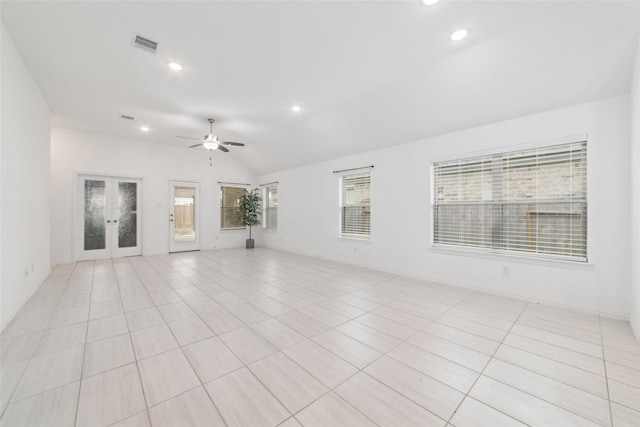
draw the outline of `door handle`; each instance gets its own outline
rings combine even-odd
[[[105,222],[110,223],[111,223],[111,220],[108,220]]]
[[[173,222],[175,220],[171,219],[170,218],[170,222]]]
[[[117,220],[113,220],[114,223],[117,223],[119,221]]]

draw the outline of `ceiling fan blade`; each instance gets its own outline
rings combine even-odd
[[[221,142],[225,145],[236,146],[245,146],[245,144],[243,143],[233,142],[227,141],[223,141],[225,142]]]
[[[178,138],[185,139],[196,140],[200,141],[203,139],[199,138],[195,138],[182,136],[175,136]]]
[[[202,146],[202,144],[200,143],[198,144],[197,144],[187,147],[189,148],[193,148]]]
[[[222,151],[225,152],[229,152],[229,150],[223,146],[221,145],[220,144],[217,148]]]

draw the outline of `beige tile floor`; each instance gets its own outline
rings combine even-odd
[[[640,344],[634,341],[628,323],[434,283],[420,281],[313,258],[258,248],[252,251],[232,249],[59,265],[1,335],[1,424],[7,426],[302,426],[583,426],[640,426]]]

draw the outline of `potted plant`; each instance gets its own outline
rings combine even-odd
[[[260,205],[261,199],[259,195],[259,190],[256,188],[250,191],[245,190],[244,196],[240,199],[240,203],[239,205],[242,216],[242,224],[249,227],[249,239],[246,240],[246,248],[254,248],[254,240],[252,237],[252,226],[260,225],[260,215],[261,217]]]

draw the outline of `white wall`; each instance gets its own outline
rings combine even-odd
[[[631,263],[632,273],[631,284],[632,288],[630,321],[635,334],[636,338],[640,340],[640,224],[640,43],[638,43],[631,92],[631,190],[631,204],[632,258],[633,262]]]
[[[243,246],[249,232],[243,231],[219,231],[219,181],[246,183],[254,183],[254,175],[233,159],[232,154],[219,151],[212,153],[213,165],[209,164],[209,152],[202,149],[188,149],[138,140],[126,139],[100,134],[54,127],[52,131],[51,168],[53,194],[51,210],[52,232],[52,260],[54,264],[67,263],[76,259],[74,252],[74,239],[78,238],[77,225],[73,223],[74,211],[82,201],[77,198],[77,177],[79,173],[143,178],[142,228],[143,255],[167,254],[169,250],[169,180],[199,182],[202,205],[200,213],[201,231],[201,249]]]
[[[0,283],[1,295],[1,324],[3,329],[22,306],[27,301],[50,272],[50,230],[49,209],[50,187],[50,113],[47,105],[2,23],[1,30],[1,131],[0,135],[1,143],[1,247],[0,251],[1,265]]]
[[[312,255],[411,276],[554,302],[626,318],[630,312],[629,197],[629,96],[621,96],[431,138],[415,142],[258,177],[258,183],[279,181],[278,232],[262,232],[256,238],[259,245]],[[557,138],[588,133],[589,179],[589,266],[554,262],[525,262],[512,257],[465,255],[439,252],[430,248],[430,162],[449,156]],[[331,171],[374,164],[372,172],[372,240],[367,243],[338,239],[337,177]],[[501,274],[504,266],[510,268],[510,276]]]

